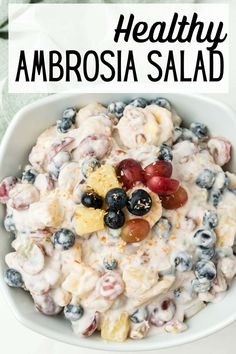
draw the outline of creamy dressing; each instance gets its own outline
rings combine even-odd
[[[79,335],[88,335],[101,325],[99,321],[105,318],[118,323],[113,334],[104,337],[116,340],[116,334],[120,338],[129,332],[131,338],[136,339],[159,333],[178,333],[188,328],[185,320],[204,308],[207,302],[213,302],[224,295],[236,272],[236,259],[233,253],[223,254],[227,247],[232,250],[236,232],[236,193],[228,188],[236,188],[236,176],[228,172],[229,187],[222,186],[224,175],[220,176],[214,188],[221,191],[221,198],[217,206],[213,205],[209,198],[209,190],[199,187],[196,183],[196,178],[203,169],[208,168],[217,174],[222,172],[221,142],[215,145],[215,140],[210,143],[194,143],[186,139],[173,144],[175,126],[180,124],[180,120],[176,113],[153,104],[144,108],[127,106],[119,123],[101,104],[92,104],[78,110],[75,127],[64,134],[58,133],[55,127],[50,128],[40,135],[29,156],[29,163],[39,172],[34,185],[18,182],[11,191],[6,206],[8,215],[12,215],[15,231],[15,239],[12,244],[15,251],[6,256],[7,265],[21,273],[26,291],[30,292],[38,309],[48,315],[56,314],[69,303],[83,305],[84,314],[81,320],[73,323],[74,332]],[[170,221],[171,228],[164,238],[164,226],[152,228],[148,236],[142,242],[127,244],[120,238],[120,230],[111,230],[107,228],[91,234],[77,235],[75,245],[66,251],[59,250],[52,244],[52,236],[58,229],[65,228],[74,231],[74,218],[76,210],[81,201],[81,195],[86,189],[86,180],[81,171],[82,162],[91,153],[99,158],[101,164],[109,164],[115,166],[124,158],[132,158],[140,162],[143,168],[156,160],[162,143],[173,145],[173,177],[179,180],[188,193],[188,202],[182,207],[175,210],[162,209],[160,215],[154,214],[154,225],[162,215]],[[173,255],[183,252],[189,253],[193,266],[197,261],[196,245],[192,241],[197,230],[204,228],[203,223],[204,213],[210,210],[217,210],[218,224],[214,230],[217,238],[218,256],[213,260],[217,267],[217,276],[208,292],[193,292],[192,282],[195,278],[194,265],[191,270],[180,272],[175,270],[172,261]],[[101,279],[107,272],[102,261],[108,258],[117,260],[118,266],[114,273],[119,279],[111,290],[103,293],[99,288]],[[138,309],[146,308],[150,320],[151,313],[155,321],[153,325],[146,317],[137,323],[131,322],[121,314],[127,313],[131,315]],[[70,153],[71,160],[64,162],[57,157],[57,162],[60,166],[57,178],[51,176],[49,166],[61,150]],[[174,302],[167,310],[161,308],[166,299]],[[36,265],[40,271],[34,274]],[[122,291],[117,297],[115,291]],[[122,326],[130,328],[127,332]]]

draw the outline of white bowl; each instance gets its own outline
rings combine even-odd
[[[225,298],[219,303],[210,305],[188,321],[189,329],[185,332],[176,335],[170,334],[148,337],[140,341],[129,340],[123,343],[106,342],[98,336],[93,336],[89,338],[80,338],[74,335],[68,322],[61,317],[47,317],[35,311],[31,297],[25,292],[20,289],[11,289],[5,285],[2,274],[6,268],[4,257],[10,250],[10,237],[1,224],[0,237],[0,286],[9,305],[20,322],[31,329],[46,336],[74,345],[95,349],[115,351],[135,351],[150,350],[169,347],[187,343],[211,334],[228,325],[236,319],[235,299],[236,295],[236,281],[232,285]],[[0,178],[10,175],[18,175],[22,166],[27,162],[27,157],[39,134],[57,120],[64,108],[70,106],[75,106],[79,107],[94,101],[101,102],[105,104],[113,100],[127,100],[139,95],[151,99],[151,95],[141,94],[137,95],[123,94],[67,94],[63,95],[54,95],[40,100],[24,108],[14,117],[3,139],[0,149]],[[211,134],[224,136],[232,142],[234,152],[236,148],[236,114],[226,106],[211,99],[200,96],[180,95],[169,95],[163,95],[170,100],[187,125],[195,120],[206,123],[210,129]],[[230,166],[236,172],[236,160],[233,156]],[[4,216],[4,207],[1,205],[0,212],[1,221]]]

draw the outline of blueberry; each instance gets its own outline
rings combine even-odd
[[[173,295],[174,293],[174,297],[178,298],[178,296],[179,298],[183,290],[184,289],[180,287],[175,289],[174,288]]]
[[[90,173],[94,172],[95,170],[101,166],[100,162],[94,157],[88,157],[90,158],[86,158],[83,162],[81,168],[82,175],[86,178],[88,177]]]
[[[183,140],[187,140],[193,143],[197,143],[198,141],[198,139],[196,135],[190,130],[186,128],[182,128],[182,132],[181,139]]]
[[[200,247],[197,247],[197,256],[199,260],[210,260],[214,257],[215,253],[215,249],[213,247],[211,248],[206,247],[202,246],[198,246]]]
[[[70,230],[65,228],[62,228],[54,233],[53,238],[53,242],[55,247],[62,250],[67,250],[73,246],[75,242],[75,237],[74,233]]]
[[[121,228],[124,224],[125,222],[125,218],[124,213],[120,210],[117,211],[107,210],[104,217],[104,221],[107,226],[112,229],[117,229]]]
[[[172,224],[167,217],[163,216],[159,219],[159,220],[154,226],[153,230],[157,235],[158,236],[162,237],[167,239],[172,229]]]
[[[119,210],[125,207],[126,204],[128,199],[125,191],[121,188],[112,188],[106,195],[105,200],[110,210]]]
[[[66,109],[65,109],[62,115],[63,120],[64,119],[68,119],[71,120],[73,124],[75,124],[76,114],[77,113],[75,109],[76,108],[70,107]]]
[[[52,160],[48,166],[48,172],[51,178],[55,181],[58,179],[60,172],[60,167],[56,166],[56,165]]]
[[[115,259],[104,258],[103,263],[103,264],[105,268],[105,269],[109,270],[113,270],[117,268],[118,264],[117,260]]]
[[[174,132],[174,136],[173,141],[176,142],[180,140],[182,136],[183,130],[181,127],[175,127]]]
[[[108,112],[109,112],[115,115],[116,117],[116,118],[120,119],[123,115],[124,110],[126,106],[126,104],[120,101],[116,101],[118,102],[113,102],[109,104],[107,108],[108,108]]]
[[[4,275],[4,279],[7,285],[11,287],[19,288],[23,286],[24,283],[23,282],[22,276],[17,270],[10,268],[8,269],[7,269]]]
[[[139,97],[134,99],[128,104],[133,106],[136,107],[145,108],[147,106],[147,102],[146,99],[142,98],[143,97]]]
[[[143,307],[136,310],[136,311],[131,314],[130,319],[133,323],[140,323],[146,320],[147,320],[148,316],[148,313],[146,307]]]
[[[57,121],[57,130],[61,133],[66,133],[73,127],[73,123],[71,119],[63,118]]]
[[[34,183],[38,173],[37,172],[36,170],[32,168],[29,168],[23,172],[22,177],[22,181],[25,181],[33,184]]]
[[[127,204],[127,208],[131,214],[138,216],[142,216],[148,213],[150,210],[152,206],[152,200],[150,196],[145,190],[141,189],[138,189],[134,191],[129,198]]]
[[[71,157],[71,155],[69,152],[65,151],[62,151],[56,154],[56,155],[49,164],[48,167],[48,172],[52,179],[56,181],[58,179],[61,169],[63,165],[70,161]]]
[[[207,138],[208,136],[208,129],[206,125],[202,123],[194,122],[195,123],[191,123],[190,128],[190,129],[198,138],[202,140],[203,139]]]
[[[12,214],[8,214],[5,219],[4,222],[4,226],[7,232],[12,232],[16,231],[15,222],[14,224],[13,216]]]
[[[213,189],[209,192],[208,201],[215,207],[217,207],[222,198],[222,194],[220,190],[218,189]]]
[[[163,108],[165,108],[170,111],[171,111],[171,106],[170,102],[166,99],[161,97],[157,97],[149,102],[151,103],[149,104],[155,104]]]
[[[198,280],[199,279],[206,279],[210,281],[212,281],[216,276],[216,268],[213,262],[205,260],[200,260],[202,261],[197,262],[195,269],[195,274]]]
[[[215,179],[215,174],[212,170],[205,168],[207,169],[203,169],[198,175],[196,180],[196,184],[201,188],[204,188],[209,189],[213,186]]]
[[[103,201],[102,197],[99,196],[96,192],[92,191],[87,191],[85,192],[84,192],[81,198],[81,203],[86,207],[90,208],[101,209],[103,205]]]
[[[191,284],[194,292],[199,293],[203,293],[209,291],[211,287],[211,282],[209,280],[205,279],[193,279]]]
[[[159,151],[158,153],[157,160],[161,160],[170,161],[173,159],[173,155],[171,149],[171,147],[170,146],[166,144],[161,144],[163,145],[160,145]]]
[[[177,142],[185,140],[195,143],[199,142],[198,141],[198,139],[196,135],[190,130],[186,128],[176,127],[174,131],[174,142]]]
[[[77,321],[83,317],[84,311],[83,307],[79,304],[69,304],[64,307],[64,314],[66,318],[67,319],[73,322],[76,321]]]
[[[183,251],[176,253],[171,256],[171,263],[178,272],[181,272],[190,271],[192,267],[192,261],[191,257],[187,252]]]
[[[235,255],[236,255],[236,245],[235,243],[232,247],[232,254]]]
[[[228,191],[234,194],[235,196],[236,194],[236,189],[228,188]]]
[[[196,231],[196,232],[193,236],[193,243],[197,246],[201,246],[210,248],[214,246],[216,241],[216,236],[213,230],[205,229],[200,229]]]
[[[216,211],[212,210],[208,210],[210,211],[205,211],[203,218],[203,225],[207,228],[212,229],[216,227],[218,223],[218,220]]]

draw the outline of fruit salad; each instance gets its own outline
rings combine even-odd
[[[223,169],[231,156],[231,143],[223,137],[212,136],[205,124],[195,122],[186,127],[172,105],[164,98],[157,97],[151,100],[136,98],[129,102],[112,102],[107,105],[92,103],[84,107],[69,107],[62,112],[55,125],[41,133],[30,153],[27,165],[20,176],[7,176],[0,182],[0,202],[6,205],[5,229],[13,234],[12,251],[6,257],[5,281],[10,287],[23,289],[32,297],[37,311],[48,316],[62,316],[72,327],[75,335],[88,337],[98,332],[104,340],[123,342],[129,338],[133,340],[165,333],[179,333],[188,329],[188,319],[204,309],[208,303],[219,301],[225,296],[236,273],[235,239],[236,231],[236,175]]]

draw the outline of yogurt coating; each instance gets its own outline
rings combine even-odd
[[[96,331],[100,332],[103,339],[114,341],[134,340],[161,333],[180,333],[188,328],[188,319],[206,307],[209,302],[219,301],[225,296],[236,273],[235,241],[236,227],[236,175],[223,169],[231,155],[231,144],[223,137],[212,136],[205,125],[196,122],[188,128],[181,126],[181,119],[170,104],[158,105],[165,98],[149,101],[139,98],[130,102],[112,102],[106,107],[99,103],[92,103],[79,109],[68,107],[58,119],[57,124],[44,131],[39,137],[29,156],[29,162],[20,177],[5,177],[0,185],[0,201],[7,206],[4,224],[7,231],[14,233],[13,251],[6,255],[7,271],[5,275],[6,283],[13,287],[21,287],[32,296],[37,310],[46,315],[57,315],[64,311],[65,320],[70,321],[76,336],[90,336]],[[171,166],[172,175],[167,177],[154,175],[165,184],[171,183],[170,178],[176,180],[188,197],[178,208],[170,207],[170,200],[179,190],[165,194],[161,191],[154,191],[145,174],[145,167],[166,160]],[[125,188],[123,175],[117,173],[118,164],[131,158],[141,170],[133,178],[129,188]],[[140,217],[147,227],[141,238],[132,239],[133,235],[124,234],[128,223],[138,224]],[[120,201],[121,210],[113,209],[114,205],[119,205],[116,199],[125,193],[125,206]],[[108,211],[117,218],[108,224]],[[141,232],[139,226],[135,227],[134,232]],[[113,200],[113,206],[108,203],[104,200]]]

